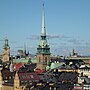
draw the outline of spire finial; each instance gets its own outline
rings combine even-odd
[[[44,9],[44,0],[41,2],[43,2],[42,5],[42,35],[45,36],[46,36],[45,24],[45,20]]]
[[[42,0],[43,6],[44,8],[44,0]]]

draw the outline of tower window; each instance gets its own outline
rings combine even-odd
[[[39,56],[39,63],[41,61]]]
[[[47,57],[45,57],[45,63],[47,63]]]

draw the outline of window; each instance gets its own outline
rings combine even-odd
[[[39,56],[39,63],[41,61]]]
[[[45,57],[45,63],[47,63],[47,57]]]

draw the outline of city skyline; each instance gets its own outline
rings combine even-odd
[[[90,1],[88,0],[87,1],[83,0],[79,0],[74,1],[70,0],[66,0],[60,1],[62,0],[57,0],[57,2],[54,0],[44,0],[45,6],[45,18],[46,30],[49,44],[50,44],[52,54],[58,54],[62,55],[62,54],[66,55],[70,53],[73,47],[74,48],[75,48],[77,52],[78,52],[81,54],[85,54],[90,55],[90,38],[89,40],[90,28],[90,7],[89,5]],[[6,36],[9,40],[9,44],[11,49],[11,53],[15,53],[16,55],[16,51],[19,49],[24,49],[25,44],[28,51],[29,49],[30,53],[36,53],[36,49],[39,42],[40,34],[41,36],[42,12],[42,0],[28,0],[26,1],[22,0],[16,1],[12,1],[2,0],[4,1],[0,1],[0,13],[1,11],[0,18],[0,52],[2,52],[2,48],[4,41],[4,40]]]

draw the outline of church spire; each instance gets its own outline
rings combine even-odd
[[[26,56],[26,44],[24,42],[24,56]]]
[[[50,60],[50,48],[47,41],[46,34],[45,25],[45,21],[44,8],[44,2],[43,0],[42,9],[42,31],[40,40],[37,50],[37,67],[35,68],[40,69],[45,69],[48,64],[49,64]]]
[[[44,7],[44,0],[43,0],[42,7],[42,36],[46,36],[45,24],[45,20]]]

